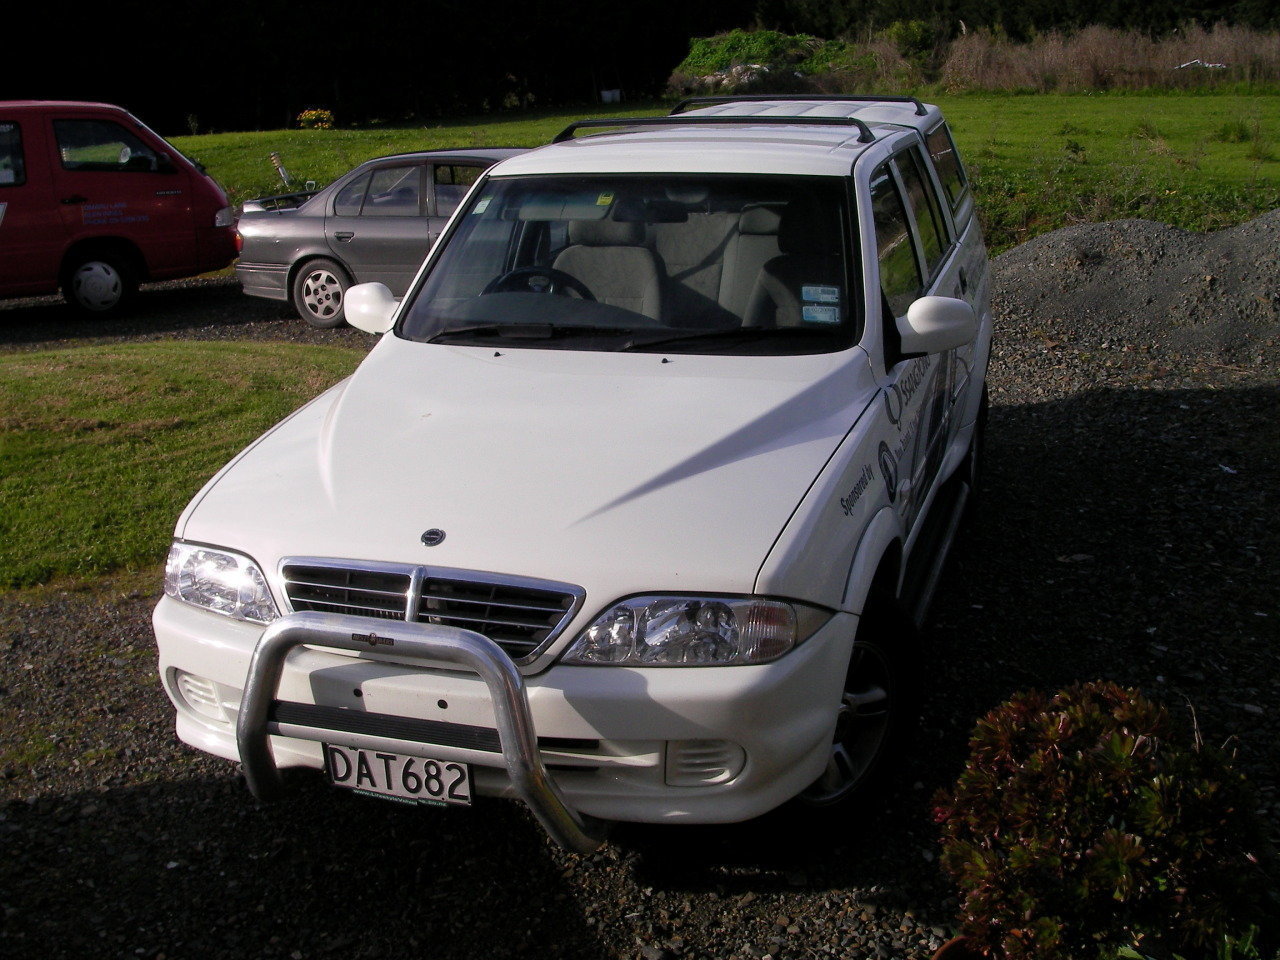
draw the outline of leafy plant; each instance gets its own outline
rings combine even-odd
[[[312,108],[302,111],[297,118],[298,126],[302,129],[332,129],[334,125],[334,116],[332,112],[326,109],[318,108]]]
[[[962,889],[963,930],[986,955],[1011,960],[1057,960],[1139,949],[1145,957],[1207,956],[1214,945],[1245,930],[1259,908],[1261,842],[1245,781],[1224,755],[1201,744],[1179,745],[1168,712],[1130,688],[1101,682],[1076,685],[1050,698],[1036,691],[1018,695],[980,720],[970,740],[970,757],[954,789],[936,797],[935,817],[943,829],[943,865]]]

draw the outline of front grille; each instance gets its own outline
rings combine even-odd
[[[403,565],[343,563],[339,561],[289,560],[283,565],[284,587],[292,610],[350,614],[387,620],[405,620],[458,627],[483,634],[494,640],[516,661],[528,660],[549,643],[569,621],[582,601],[583,591],[569,585],[516,577]]]

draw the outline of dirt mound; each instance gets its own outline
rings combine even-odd
[[[993,302],[999,333],[1021,329],[1043,336],[1070,335],[1069,339],[1105,346],[1124,344],[1152,355],[1183,355],[1234,363],[1261,362],[1280,353],[1280,212],[1280,208],[1242,225],[1209,234],[1197,234],[1142,219],[1078,225],[1040,236],[995,259]]]

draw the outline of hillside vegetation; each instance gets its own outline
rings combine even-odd
[[[1201,231],[1243,222],[1280,204],[1280,95],[1211,95],[1141,94],[1012,96],[996,94],[941,95],[926,97],[941,106],[949,119],[973,179],[991,246],[998,252],[1039,233],[1077,222],[1141,216]],[[322,186],[366,159],[397,152],[448,147],[508,145],[533,147],[547,142],[580,113],[546,112],[501,119],[465,118],[436,125],[352,130],[287,130],[174,138],[175,146],[203,161],[236,202],[285,190],[268,157],[278,151],[296,186],[310,179]],[[592,111],[595,116],[651,115],[668,111],[669,105],[652,102]]]

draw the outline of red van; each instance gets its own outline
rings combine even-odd
[[[0,298],[42,294],[60,289],[73,307],[98,315],[117,311],[135,292],[139,282],[191,276],[225,267],[235,258],[234,215],[224,192],[212,178],[124,109],[109,104],[43,101],[0,101]]]

